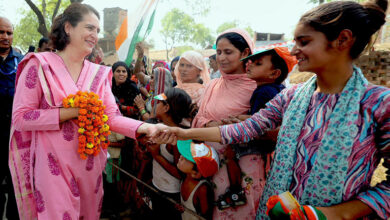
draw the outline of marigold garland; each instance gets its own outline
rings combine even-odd
[[[96,156],[100,153],[100,148],[107,149],[109,142],[107,137],[110,133],[109,127],[106,123],[108,119],[108,116],[104,114],[105,107],[100,99],[98,95],[92,92],[84,92],[78,91],[76,95],[72,94],[67,97],[63,99],[63,108],[79,108],[78,125],[79,125],[78,134],[79,132],[78,142],[79,140],[78,152],[82,159],[86,159],[88,155],[92,155]]]

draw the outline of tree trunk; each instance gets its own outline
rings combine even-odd
[[[53,23],[55,18],[57,15],[59,9],[60,3],[61,5],[61,0],[58,0],[56,4],[55,8],[52,15],[52,23]]]
[[[39,25],[37,30],[42,36],[47,37],[48,37],[48,31],[46,25],[45,19],[42,13],[34,3],[30,0],[25,0],[26,2],[37,16]]]
[[[324,2],[324,0],[319,0],[319,4],[323,4]]]

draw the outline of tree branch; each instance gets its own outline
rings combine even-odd
[[[46,26],[45,19],[42,14],[42,13],[34,3],[30,0],[25,0],[26,2],[37,16],[39,23],[38,32],[42,34],[42,36],[48,37],[48,32]]]
[[[51,18],[52,22],[53,23],[55,18],[57,15],[59,9],[60,3],[61,5],[61,0],[57,0],[57,2],[54,10],[52,16],[52,20]]]
[[[46,1],[44,0],[42,0],[42,14],[45,19],[47,14],[46,11]]]

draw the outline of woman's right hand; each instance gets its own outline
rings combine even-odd
[[[141,94],[140,94],[136,96],[134,100],[134,102],[138,108],[139,110],[144,109],[145,109],[145,101],[143,99]]]

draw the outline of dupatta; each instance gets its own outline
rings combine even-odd
[[[15,195],[18,207],[20,219],[25,220],[37,219],[37,208],[35,198],[40,195],[34,195],[33,179],[34,159],[35,146],[31,144],[35,131],[19,131],[11,124],[9,164],[15,191]],[[29,61],[33,59],[38,60],[39,65],[36,71],[29,71],[27,77],[30,81],[26,82],[26,86],[36,86],[38,79],[42,90],[46,109],[51,107],[58,108],[62,106],[62,99],[68,96],[66,89],[66,80],[61,80],[67,72],[66,67],[61,60],[59,56],[53,53],[29,53],[19,64],[16,76],[16,87],[25,85],[19,85],[19,78],[22,71]],[[85,60],[83,66],[82,72],[79,80],[83,80],[83,85],[87,85],[90,91],[97,93],[99,88],[103,85],[107,77],[112,78],[112,73],[110,68],[98,65]],[[78,88],[72,88],[77,92]]]
[[[221,71],[221,77],[217,79],[212,80],[210,84],[207,86],[202,98],[200,101],[200,108],[192,124],[193,127],[203,127],[209,122],[215,120],[220,120],[229,116],[247,113],[250,107],[249,101],[252,94],[256,87],[256,82],[247,77],[246,73],[229,75]],[[219,35],[221,36],[226,33],[236,33],[242,36],[249,46],[251,53],[253,52],[254,47],[254,43],[251,39],[248,33],[244,30],[236,28],[229,29]]]
[[[183,53],[180,59],[176,65],[176,67],[174,73],[176,77],[177,84],[177,88],[178,88],[182,89],[188,93],[193,101],[193,103],[199,101],[200,97],[203,93],[198,90],[206,88],[205,87],[210,81],[210,76],[208,70],[207,65],[202,55],[199,53],[195,51],[188,51],[184,53]],[[182,59],[184,59],[191,63],[193,65],[200,70],[200,77],[203,81],[203,84],[197,83],[183,83],[178,68]]]

